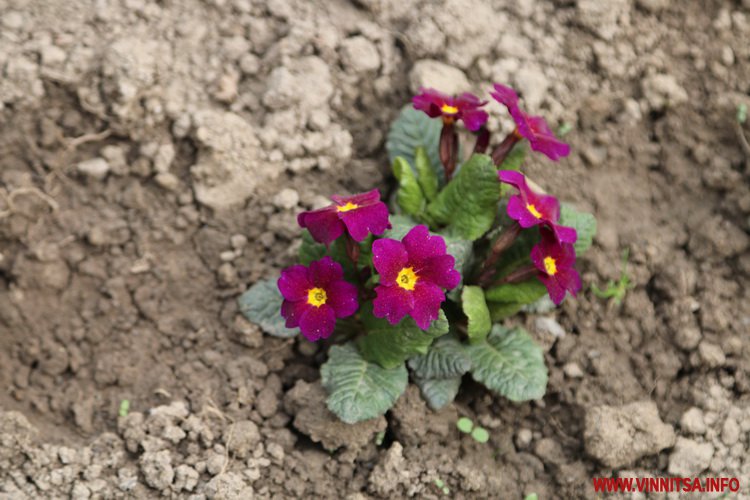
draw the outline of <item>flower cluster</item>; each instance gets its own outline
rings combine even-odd
[[[372,246],[373,265],[379,274],[379,284],[374,288],[373,314],[379,318],[385,318],[392,324],[398,324],[406,315],[411,316],[419,327],[426,330],[437,317],[441,305],[445,300],[445,289],[449,290],[457,286],[461,276],[454,268],[454,257],[447,254],[445,240],[439,236],[431,236],[426,226],[415,226],[401,241],[388,238],[377,239]],[[329,337],[334,330],[336,319],[352,316],[359,308],[357,287],[345,280],[342,266],[327,256],[311,263],[309,267],[298,265],[285,269],[278,281],[278,287],[283,297],[281,312],[287,327],[299,327],[302,334],[311,341]],[[377,189],[370,192],[347,197],[332,196],[333,204],[322,209],[300,213],[298,225],[309,230],[315,240],[328,246],[342,235],[360,243],[370,234],[380,237],[390,226],[388,210]]]
[[[519,225],[510,229],[496,241],[484,267],[492,268],[504,250],[511,245],[522,229],[540,227],[541,242],[532,249],[530,257],[540,280],[547,287],[550,297],[557,306],[562,302],[567,291],[575,296],[581,287],[580,277],[575,269],[575,252],[573,246],[577,239],[576,229],[559,225],[560,213],[560,203],[555,197],[534,192],[529,186],[523,173],[512,170],[499,170],[498,175],[500,181],[514,187],[518,191],[507,201],[507,215]],[[542,153],[554,162],[570,154],[570,147],[555,136],[543,117],[529,115],[520,108],[518,95],[512,88],[499,84],[494,84],[491,97],[506,107],[515,123],[515,129],[491,152],[494,165],[501,166],[513,147],[521,140],[527,140],[532,150]],[[457,142],[452,124],[461,118],[468,130],[485,132],[478,134],[475,151],[483,151],[489,141],[488,134],[483,128],[489,116],[479,109],[487,103],[473,94],[465,93],[457,97],[451,97],[431,89],[424,89],[412,99],[414,108],[424,112],[431,117],[443,117],[444,130],[449,129],[454,138],[444,139],[445,133],[441,135],[441,150]],[[530,273],[522,269],[511,277],[525,277]],[[492,278],[492,269],[484,269],[483,278]],[[454,166],[446,164],[446,173],[452,172]]]
[[[365,302],[372,301],[372,315],[397,326],[407,315],[424,331],[439,317],[447,291],[458,287],[462,277],[455,267],[455,258],[449,254],[443,237],[432,234],[426,225],[416,223],[400,241],[383,236],[391,226],[388,209],[377,190],[350,196],[332,196],[332,205],[299,214],[298,222],[331,255],[333,244],[342,239],[348,261],[335,262],[329,255],[306,266],[298,265],[285,269],[278,281],[278,288],[283,298],[281,313],[287,327],[297,327],[308,340],[326,339],[333,333],[337,320],[354,315]],[[568,291],[574,295],[582,288],[580,278],[574,267],[576,257],[573,245],[577,239],[576,229],[560,224],[560,204],[554,196],[534,192],[521,172],[501,169],[497,175],[498,181],[512,186],[516,191],[507,200],[507,215],[516,222],[492,246],[477,283],[482,286],[492,280],[500,254],[513,243],[522,230],[533,228],[539,232],[539,243],[531,249],[528,268],[516,270],[502,279],[509,283],[535,275],[546,287],[555,304],[560,304]],[[439,155],[445,171],[445,182],[449,183],[458,163],[458,136],[456,126],[460,121],[466,129],[477,134],[475,153],[484,151],[490,144],[490,135],[485,126],[489,116],[482,108],[488,103],[468,92],[454,97],[430,88],[421,90],[413,99],[413,107],[433,118],[440,118],[443,124],[440,138]],[[496,84],[490,95],[507,108],[517,127],[492,152],[493,163],[500,167],[516,143],[527,139],[531,148],[556,161],[570,153],[570,148],[554,136],[543,117],[527,115],[518,105],[518,96],[511,88]],[[362,255],[371,256],[371,264],[359,262]]]

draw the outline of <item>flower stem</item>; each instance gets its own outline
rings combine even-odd
[[[458,147],[458,134],[457,134],[453,123],[444,123],[441,133],[439,145],[439,151],[440,159],[444,167],[446,183],[451,179],[457,163]]]
[[[485,127],[481,127],[477,134],[475,146],[473,152],[479,154],[484,154],[489,146],[490,138],[490,133]]]
[[[346,251],[347,255],[357,270],[357,266],[360,253],[360,247],[358,243],[353,239],[351,235],[347,232],[345,241],[346,245]]]
[[[533,265],[529,265],[521,268],[517,269],[510,273],[506,276],[496,281],[491,285],[495,286],[505,284],[519,283],[528,280],[537,275],[539,271]]]
[[[478,282],[481,287],[490,282],[494,276],[496,271],[495,266],[502,255],[514,242],[517,238],[521,231],[521,227],[515,220],[512,225],[505,229],[492,245],[491,250],[481,267]]]
[[[491,156],[494,164],[499,167],[504,162],[508,155],[515,145],[521,138],[517,130],[515,130],[507,135],[501,144],[494,149]]]

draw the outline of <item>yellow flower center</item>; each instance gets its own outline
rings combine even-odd
[[[403,268],[399,273],[396,279],[396,283],[402,288],[408,291],[414,290],[415,285],[419,278],[417,274],[416,274],[411,266],[407,268]]]
[[[442,113],[450,115],[454,115],[454,114],[458,113],[458,108],[447,104],[442,104],[441,109]]]
[[[327,300],[327,295],[324,289],[315,287],[309,290],[308,293],[308,298],[307,300],[308,304],[317,307],[319,307],[325,304]]]
[[[554,276],[557,272],[556,260],[550,256],[546,256],[543,261],[545,269],[548,275]]]
[[[542,215],[536,208],[533,204],[527,204],[526,207],[527,209],[535,218],[540,219],[542,218]]]
[[[344,205],[337,206],[337,211],[340,212],[346,212],[359,208],[359,205],[355,204],[351,202],[348,202]]]

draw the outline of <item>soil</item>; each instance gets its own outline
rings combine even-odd
[[[750,2],[744,1],[596,0],[502,1],[286,0],[84,1],[0,0],[0,498],[440,498],[439,479],[455,498],[594,498],[592,476],[724,476],[740,478],[739,498],[750,498],[750,172],[735,121],[736,106],[750,103]],[[630,249],[628,272],[635,286],[620,305],[598,298],[588,289],[559,309],[519,318],[544,345],[550,372],[549,390],[543,401],[515,405],[466,380],[457,402],[440,412],[429,411],[412,386],[385,418],[346,427],[325,410],[317,369],[326,350],[299,339],[268,338],[239,314],[235,298],[251,284],[293,262],[300,233],[294,218],[299,210],[324,205],[327,195],[391,186],[383,141],[388,125],[419,84],[485,92],[493,81],[509,83],[521,91],[528,107],[556,123],[570,123],[573,154],[558,164],[532,157],[525,171],[547,190],[596,214],[600,225],[595,245],[579,265],[587,284],[619,278],[622,250]],[[490,430],[490,443],[477,444],[454,427],[458,416],[468,416]],[[499,138],[510,126],[504,117],[489,122]],[[122,400],[130,401],[127,416],[118,416]]]

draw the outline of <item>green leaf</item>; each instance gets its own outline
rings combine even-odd
[[[461,275],[461,279],[458,286],[447,293],[447,297],[455,302],[460,301],[460,295],[464,282],[464,278],[470,270],[472,263],[472,258],[473,242],[450,235],[442,235],[446,242],[447,253],[453,256],[455,260],[454,267]]]
[[[592,245],[593,239],[596,233],[597,225],[596,219],[592,214],[584,212],[578,212],[568,204],[562,204],[559,224],[575,228],[578,234],[578,238],[574,246],[577,255],[582,255]]]
[[[422,395],[429,407],[435,410],[439,410],[454,400],[457,394],[461,384],[461,377],[452,377],[454,378],[428,379],[415,378],[415,382],[420,389]]]
[[[421,213],[425,205],[425,198],[412,168],[407,161],[402,157],[397,157],[393,163],[393,172],[399,183],[396,199],[399,206],[406,214],[413,215],[417,215]]]
[[[352,343],[341,345],[335,345],[330,348],[328,361],[321,366],[321,381],[328,394],[327,407],[344,422],[351,424],[383,415],[404,391],[408,382],[408,373],[404,365],[397,366],[391,369],[385,369],[364,359]]]
[[[498,169],[505,170],[520,170],[520,169],[528,154],[529,149],[526,140],[518,143],[514,146],[501,165]]]
[[[540,238],[538,231],[522,231],[512,246],[504,252],[497,266],[497,278],[500,279],[522,266],[531,265],[530,253],[534,245],[538,243]]]
[[[493,324],[512,316],[519,312],[523,308],[523,304],[513,303],[502,303],[488,302],[488,306]]]
[[[476,441],[483,444],[489,442],[489,433],[485,428],[481,427],[475,427],[471,433],[471,437]]]
[[[305,230],[302,235],[302,243],[299,248],[298,254],[300,263],[306,266],[312,262],[320,259],[326,255],[326,247],[323,245],[316,242],[313,238],[309,231]]]
[[[389,220],[392,227],[383,234],[382,237],[400,240],[415,226],[419,224],[411,217],[406,215],[398,214],[396,215],[392,215]]]
[[[538,399],[544,396],[547,383],[547,372],[542,352],[527,332],[520,328],[510,330],[496,324],[485,342],[471,345],[467,347],[468,354],[472,361],[471,373],[474,379],[483,384],[489,389],[513,401],[521,401]]]
[[[440,311],[438,319],[431,324],[429,329],[425,331],[418,327],[411,317],[406,317],[396,325],[392,325],[384,318],[377,318],[371,314],[371,310],[365,310],[362,315],[362,319],[367,335],[358,339],[358,346],[364,358],[377,363],[385,368],[391,368],[402,363],[410,357],[419,354],[426,354],[434,339],[448,333],[449,325],[444,313]]]
[[[357,272],[351,260],[347,254],[346,247],[346,240],[343,238],[339,238],[330,244],[328,249],[323,245],[316,242],[308,231],[304,231],[302,235],[302,242],[298,252],[300,263],[307,266],[312,262],[320,259],[327,255],[337,262],[342,265],[346,279],[353,282],[357,281]],[[358,262],[360,267],[370,265],[371,255],[371,238],[369,235],[360,245],[361,250]]]
[[[402,156],[411,164],[415,164],[416,149],[420,146],[424,148],[437,179],[441,179],[443,175],[439,154],[439,142],[443,121],[429,118],[425,113],[414,109],[411,105],[406,105],[402,110],[398,117],[393,123],[389,132],[386,144],[390,162],[393,163],[396,157]]]
[[[459,378],[469,370],[471,366],[471,361],[467,355],[462,344],[456,338],[451,335],[446,335],[436,340],[430,347],[426,354],[415,356],[409,359],[408,365],[413,371],[416,377],[424,379]]]
[[[467,434],[471,432],[474,427],[473,421],[466,417],[462,417],[457,420],[456,425],[459,431]]]
[[[437,224],[449,224],[452,230],[463,238],[473,241],[479,238],[489,230],[495,218],[496,208],[500,195],[500,186],[496,170],[489,156],[475,154],[462,166],[458,173],[440,193],[436,199],[428,205],[427,213]]]
[[[431,201],[437,197],[439,185],[439,180],[435,170],[432,165],[424,147],[418,147],[415,151],[415,166],[418,176],[418,181],[424,195],[428,202]]]
[[[468,336],[471,343],[485,340],[492,326],[489,309],[485,300],[484,290],[477,286],[467,286],[463,288],[462,297],[462,305],[463,311],[468,319]]]
[[[510,283],[504,284],[490,288],[485,291],[486,299],[493,302],[514,303],[521,305],[530,304],[537,300],[546,294],[546,288],[542,282],[535,278],[529,280],[517,283]]]
[[[256,324],[265,332],[270,335],[283,338],[293,337],[299,333],[299,328],[286,328],[285,321],[280,312],[283,299],[276,285],[276,280],[268,279],[257,282],[238,298],[240,312],[252,322]]]

